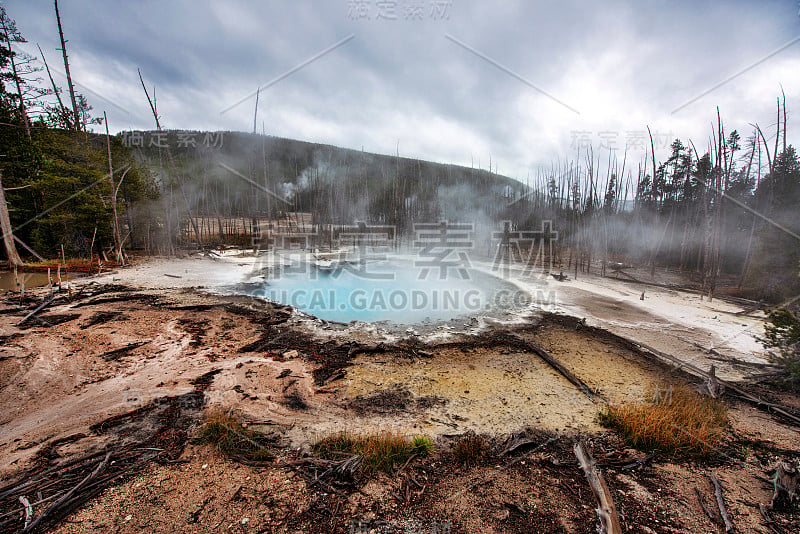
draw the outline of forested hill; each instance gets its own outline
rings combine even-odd
[[[400,231],[410,231],[414,222],[459,221],[486,223],[500,220],[508,203],[524,193],[520,182],[482,170],[377,154],[295,140],[233,132],[159,131],[121,132],[107,140],[105,135],[67,130],[35,122],[29,139],[23,128],[10,124],[0,125],[0,138],[7,149],[0,169],[14,235],[23,256],[31,256],[29,248],[44,257],[87,257],[105,252],[107,256],[115,250],[113,206],[117,206],[120,243],[125,250],[137,249],[152,253],[165,253],[177,247],[193,246],[184,230],[190,215],[197,217],[245,218],[284,217],[288,212],[311,212],[313,224],[352,224],[358,221],[396,225]],[[109,145],[114,178],[109,180]]]
[[[316,223],[350,224],[357,220],[397,225],[403,231],[414,222],[429,222],[443,219],[473,221],[476,217],[495,221],[510,199],[519,198],[524,186],[518,181],[483,170],[366,152],[290,139],[236,132],[206,132],[173,130],[121,132],[118,137],[158,179],[164,192],[183,185],[192,210],[198,215],[249,216],[279,215],[282,211],[312,212]],[[175,168],[169,163],[168,150],[173,156]]]

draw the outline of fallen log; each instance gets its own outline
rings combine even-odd
[[[137,348],[147,344],[150,341],[143,341],[139,342],[132,342],[120,348],[105,352],[98,356],[102,358],[107,361],[117,360],[129,352]]]
[[[52,304],[56,297],[57,292],[53,292],[40,303],[34,310],[29,313],[21,320],[17,322],[15,326],[20,326],[25,323],[30,319],[36,316],[40,312],[47,307]]]
[[[652,453],[648,455],[621,466],[620,468],[624,470],[632,469],[641,467],[652,461],[656,457],[656,453]]]
[[[542,347],[511,334],[507,336],[512,342],[511,344],[519,347],[538,356],[574,385],[592,401],[603,400],[605,399],[593,390],[578,377],[559,362]]]
[[[380,343],[368,345],[357,343],[351,346],[348,351],[347,356],[352,357],[358,354],[369,354],[384,353],[388,351],[387,346],[382,342],[378,342]],[[397,347],[392,347],[393,350],[397,350],[413,354],[417,351],[408,348],[399,346]]]
[[[726,533],[730,533],[734,532],[734,525],[728,513],[725,501],[721,484],[717,478],[712,474],[708,474],[715,488],[715,495],[719,511],[723,521]]]
[[[512,453],[521,448],[536,444],[536,441],[534,439],[530,439],[523,433],[519,433],[517,434],[513,434],[509,439],[505,448],[500,454],[500,456],[504,456]]]
[[[344,378],[346,375],[346,371],[343,369],[339,369],[333,373],[326,379],[323,381],[323,385],[327,385],[334,381]]]
[[[602,475],[596,467],[593,459],[590,454],[586,449],[582,441],[578,441],[573,448],[580,467],[582,468],[592,490],[599,505],[596,511],[600,522],[600,532],[606,534],[621,534],[622,530],[620,524],[618,513],[615,507],[613,499]]]
[[[705,499],[699,488],[695,487],[695,491],[698,498],[698,503],[699,501],[701,507],[705,513],[712,522],[712,523],[717,524],[716,518],[715,518],[707,504]]]

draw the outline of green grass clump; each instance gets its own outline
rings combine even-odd
[[[267,447],[266,439],[261,435],[245,428],[231,413],[218,409],[211,409],[206,416],[206,421],[199,431],[199,437],[203,442],[215,445],[223,452],[235,458],[256,461],[267,461],[273,459],[274,455]]]
[[[430,438],[426,436],[419,435],[412,438],[411,444],[416,454],[423,455],[427,455],[433,452],[434,446],[433,442]]]
[[[427,436],[416,436],[410,439],[402,434],[392,431],[363,435],[358,435],[343,431],[322,438],[313,444],[312,449],[316,454],[329,459],[342,459],[355,454],[364,456],[363,466],[366,471],[371,472],[381,471],[389,473],[402,466],[414,455],[426,455],[431,453],[433,449],[433,442]]]
[[[598,422],[603,426],[617,430],[629,444],[640,450],[657,450],[666,454],[707,456],[715,450],[724,436],[727,424],[727,411],[724,403],[716,399],[701,396],[686,386],[672,388],[653,402],[637,403],[605,406],[598,414]]]

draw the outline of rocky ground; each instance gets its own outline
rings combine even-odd
[[[243,297],[210,294],[188,284],[190,263],[181,272],[176,264],[165,264],[175,279],[158,275],[161,287],[124,280],[125,273],[70,283],[37,315],[24,319],[52,293],[45,288],[3,297],[0,313],[0,530],[14,532],[26,524],[21,496],[32,504],[31,521],[45,513],[41,528],[65,532],[596,532],[595,499],[573,453],[574,442],[582,438],[602,470],[619,510],[624,532],[724,532],[709,474],[719,478],[731,518],[740,532],[799,532],[798,509],[768,511],[774,522],[767,524],[758,508],[773,496],[768,471],[780,459],[797,459],[798,425],[732,395],[727,395],[730,427],[722,447],[707,459],[674,458],[632,450],[595,421],[599,406],[525,346],[525,341],[538,344],[607,401],[639,400],[671,385],[702,382],[685,371],[657,360],[617,335],[634,338],[637,330],[597,308],[599,301],[584,301],[586,286],[566,288],[575,298],[563,306],[596,307],[587,321],[546,314],[530,315],[511,324],[433,337],[384,335],[376,329],[327,325],[299,317],[290,310]],[[417,457],[391,474],[362,475],[355,481],[316,480],[321,471],[308,455],[311,442],[342,428],[356,433],[383,430],[432,436],[437,444],[433,455]],[[275,459],[259,462],[236,461],[196,437],[205,412],[215,406],[233,411],[249,428],[269,435]],[[486,452],[464,465],[451,450],[466,433],[484,436]],[[748,392],[800,413],[798,397],[745,383]],[[644,330],[642,341],[664,351],[677,333],[658,335],[663,326]],[[736,305],[719,302],[728,316],[738,317]],[[620,291],[620,282],[611,281],[602,291]],[[592,327],[616,321],[618,330]],[[624,307],[616,296],[609,305]],[[718,357],[743,357],[717,352]]]

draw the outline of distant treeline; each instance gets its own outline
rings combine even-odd
[[[568,161],[549,171],[541,171],[531,187],[533,192],[514,205],[515,209],[509,218],[520,228],[538,228],[541,220],[552,220],[562,245],[568,246],[567,269],[586,270],[593,266],[604,275],[609,262],[647,264],[653,273],[657,266],[694,273],[704,293],[713,296],[718,281],[723,278],[743,295],[768,299],[777,303],[800,294],[800,161],[794,147],[786,144],[785,106],[779,102],[777,131],[768,142],[758,125],[743,143],[737,130],[726,134],[721,118],[711,133],[708,151],[698,152],[693,144],[674,140],[667,160],[655,164],[650,151],[649,159],[627,167],[612,153],[595,154],[589,149],[582,160]]]

